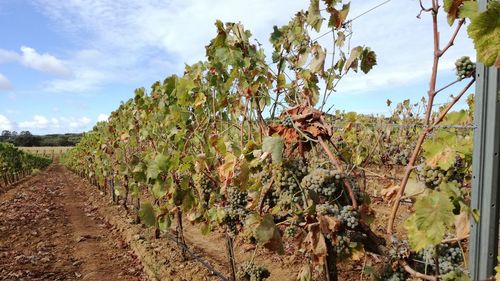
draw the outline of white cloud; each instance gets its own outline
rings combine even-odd
[[[204,0],[171,1],[149,0],[138,1],[118,0],[96,0],[92,1],[78,0],[36,0],[38,7],[56,22],[70,36],[78,36],[76,40],[84,40],[82,44],[86,49],[77,53],[70,60],[75,74],[73,79],[59,79],[47,83],[47,89],[59,92],[80,92],[92,90],[111,83],[126,83],[137,86],[143,86],[173,73],[182,73],[184,63],[193,63],[205,57],[205,47],[215,35],[214,23],[217,18],[223,21],[241,21],[263,45],[269,60],[272,51],[268,38],[273,25],[285,25],[297,10],[307,9],[308,1],[299,0],[281,1],[262,0],[246,1]],[[354,75],[342,82],[339,91],[350,93],[367,92],[404,85],[414,86],[417,80],[427,80],[432,62],[432,28],[429,14],[423,15],[421,20],[415,17],[419,10],[418,1],[412,0],[392,1],[353,21],[353,35],[350,46],[367,45],[377,52],[379,63],[369,75]],[[441,69],[450,69],[455,59],[462,55],[474,55],[474,50],[463,29],[454,45],[443,59]],[[352,2],[349,19],[359,15],[380,3],[378,0]],[[445,16],[440,16],[441,41],[444,45],[453,30],[447,26]],[[331,50],[331,36],[325,36],[319,42]],[[417,86],[424,88],[424,93],[427,82]]]
[[[64,77],[69,77],[73,74],[67,66],[66,66],[64,62],[58,59],[54,56],[47,53],[40,54],[33,48],[22,46],[21,49],[22,54],[20,60],[22,64],[33,69],[59,76]]]
[[[20,56],[15,52],[2,49],[0,49],[0,63],[12,61],[19,60]]]
[[[14,126],[13,122],[9,120],[6,116],[0,114],[0,131],[3,130],[11,130],[15,127]]]
[[[107,121],[109,117],[109,115],[107,114],[102,114],[102,113],[98,115],[97,120],[98,122]]]
[[[0,73],[0,91],[7,91],[12,89],[12,86],[10,82],[5,76]]]
[[[204,58],[205,47],[216,34],[214,24],[217,18],[226,21],[240,21],[258,37],[259,41],[266,43],[273,24],[285,24],[297,9],[308,7],[302,0],[289,1],[285,4],[279,1],[258,0],[250,2],[216,0],[218,1],[201,1],[197,0],[168,2],[155,0],[135,1],[120,0],[116,1],[96,0],[91,2],[78,0],[59,1],[53,0],[37,0],[38,6],[62,28],[70,36],[78,36],[84,33],[87,40],[81,44],[85,49],[77,53],[69,60],[75,75],[73,79],[60,79],[48,82],[45,87],[50,91],[63,92],[83,92],[95,89],[110,83],[127,83],[136,87],[147,85],[174,73],[181,74],[185,63],[192,63]],[[75,40],[83,40],[79,37]]]
[[[66,132],[71,131],[81,131],[86,130],[91,123],[91,119],[87,117],[63,117],[55,118],[57,117],[48,118],[42,115],[34,115],[32,120],[24,121],[19,123],[19,127],[20,129],[38,132],[45,132],[62,131]]]
[[[66,62],[61,60],[50,54],[46,53],[40,54],[33,48],[25,46],[20,46],[21,53],[18,53],[4,49],[0,49],[0,63],[3,63],[12,61],[16,61],[29,68],[48,73],[53,75],[62,77],[67,78],[72,76],[72,71],[68,67]]]

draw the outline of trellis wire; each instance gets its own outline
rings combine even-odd
[[[216,276],[221,280],[226,281],[230,281],[229,279],[224,276],[224,274],[218,271],[212,266],[211,266],[209,262],[204,259],[199,255],[190,250],[186,244],[181,242],[171,234],[169,233],[165,233],[166,238],[176,243],[180,248],[186,252],[194,259],[203,265],[210,273],[211,274]]]
[[[342,122],[340,123],[334,123],[333,126],[335,128],[341,129],[348,125],[361,126],[370,126],[376,128],[384,128],[388,127],[403,128],[422,128],[426,127],[422,124],[403,124],[385,123],[381,123],[359,122]],[[476,128],[476,125],[438,125],[432,127],[435,129],[467,129],[471,130]]]

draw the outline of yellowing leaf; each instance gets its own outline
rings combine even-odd
[[[469,35],[473,40],[477,54],[478,60],[488,66],[494,65],[497,61],[500,62],[500,1],[489,1],[487,10],[481,13],[474,18],[472,20],[467,30]],[[496,66],[500,68],[500,65]]]
[[[323,20],[323,19],[320,12],[319,5],[319,0],[311,0],[310,3],[306,20],[309,25],[310,25],[318,32],[320,31]]]
[[[468,236],[470,232],[469,212],[463,211],[459,214],[460,215],[455,216],[455,225],[456,237],[459,238],[463,238]]]
[[[262,150],[271,154],[273,162],[280,163],[281,164],[284,147],[283,139],[279,136],[273,136],[271,137],[265,137],[263,141]]]
[[[254,234],[257,241],[262,245],[267,248],[280,254],[284,254],[284,250],[282,242],[280,233],[275,224],[273,216],[267,213],[262,219],[258,226],[254,230]]]
[[[425,159],[426,164],[432,167],[439,167],[444,170],[448,170],[453,164],[455,160],[456,154],[456,152],[450,147],[446,147],[445,149],[437,151],[436,150],[432,150],[430,151],[426,150],[426,161]]]
[[[195,104],[194,102],[195,107],[199,107],[203,105],[204,103],[205,105],[206,99],[206,95],[205,97],[204,93],[200,92],[196,95]]]
[[[446,193],[434,191],[426,195],[419,197],[415,205],[415,213],[406,221],[405,226],[407,230],[410,243],[414,250],[418,251],[432,245],[433,246],[439,244],[444,237],[446,230],[454,224],[453,205]]]
[[[324,67],[326,55],[326,53],[323,48],[318,44],[316,44],[312,47],[311,52],[313,57],[311,62],[310,69],[311,73],[318,73],[322,74],[324,71]]]

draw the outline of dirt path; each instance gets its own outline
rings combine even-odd
[[[18,185],[0,196],[0,280],[145,280],[139,262],[127,245],[116,232],[112,230],[112,226],[106,223],[89,204],[88,199],[77,187],[81,184],[63,168],[56,165],[38,175]]]

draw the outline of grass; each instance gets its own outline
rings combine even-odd
[[[68,150],[72,148],[73,147],[18,147],[22,150],[29,153],[37,155],[47,156],[51,157],[52,156],[60,156],[66,152]]]

